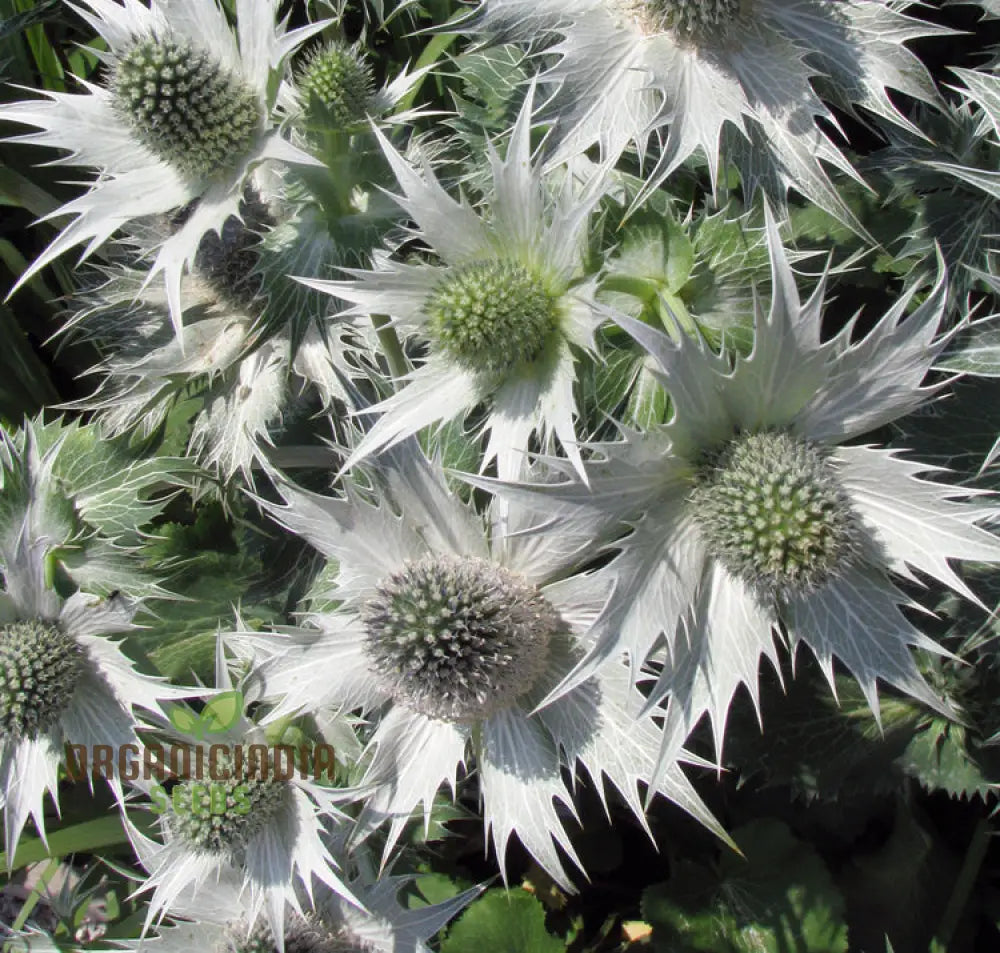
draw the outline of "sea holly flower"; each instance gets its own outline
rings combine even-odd
[[[557,436],[568,457],[579,462],[573,423],[575,364],[573,349],[591,350],[599,318],[593,302],[594,281],[584,271],[584,245],[590,211],[600,192],[592,186],[585,195],[575,193],[569,178],[554,196],[532,160],[529,140],[532,96],[528,97],[513,129],[506,158],[501,159],[491,144],[488,151],[493,183],[482,215],[447,194],[427,164],[421,175],[380,135],[381,144],[405,194],[396,200],[418,226],[414,232],[441,260],[442,264],[404,263],[380,255],[372,271],[352,270],[353,281],[306,282],[352,304],[345,315],[388,315],[397,331],[429,341],[427,362],[403,379],[397,393],[364,411],[381,415],[351,453],[345,468],[414,434],[426,426],[463,416],[485,401],[490,404],[483,426],[490,434],[483,465],[496,458],[500,473],[515,476],[533,433],[546,442]]]
[[[274,228],[263,202],[247,200],[242,207],[243,222],[231,217],[220,231],[204,237],[185,285],[185,334],[180,340],[173,331],[166,294],[160,284],[147,284],[147,272],[126,263],[107,268],[104,283],[80,294],[64,333],[75,339],[86,339],[105,355],[88,373],[101,379],[95,393],[66,406],[95,412],[102,433],[113,437],[136,431],[148,437],[161,427],[179,400],[201,401],[192,417],[188,453],[226,481],[238,475],[249,482],[262,443],[279,445],[284,421],[346,399],[342,378],[355,370],[348,359],[361,348],[347,340],[348,328],[327,325],[328,297],[286,277],[285,268],[292,260],[302,272],[314,267],[320,271],[341,253],[322,226],[313,228],[298,213]]]
[[[342,42],[333,41],[308,51],[295,76],[295,88],[306,112],[312,117],[320,118],[332,128],[338,129],[362,122],[374,105],[375,93],[373,70],[359,45],[348,45]]]
[[[306,916],[300,896],[312,903],[316,883],[354,903],[358,902],[339,874],[337,864],[327,844],[327,821],[337,825],[344,817],[335,804],[346,799],[341,791],[312,776],[327,767],[297,761],[286,780],[279,776],[274,755],[269,753],[266,764],[250,760],[251,745],[269,746],[268,735],[249,718],[247,708],[260,701],[259,681],[252,668],[234,682],[221,637],[217,642],[214,693],[208,731],[202,718],[194,735],[164,735],[164,745],[179,745],[192,751],[191,763],[209,764],[208,779],[183,780],[168,794],[152,780],[139,779],[135,785],[150,796],[150,809],[159,814],[160,842],[147,836],[126,818],[126,825],[133,848],[149,875],[141,890],[151,892],[145,927],[159,921],[181,899],[198,895],[208,885],[228,878],[238,884],[247,926],[265,925],[272,936],[283,936],[289,908],[300,916]],[[211,751],[216,745],[230,750],[217,757],[216,775],[227,774],[226,779],[211,778]],[[173,713],[170,722],[175,725],[194,721]],[[238,759],[237,747],[245,754]]]
[[[45,93],[49,100],[29,100],[0,107],[0,119],[37,127],[41,131],[15,137],[19,141],[68,151],[54,163],[90,166],[99,174],[88,192],[45,217],[72,216],[72,220],[19,280],[19,285],[68,249],[85,244],[84,259],[127,223],[195,204],[181,226],[158,247],[148,280],[163,271],[171,317],[178,334],[181,326],[181,280],[206,233],[219,230],[230,216],[238,215],[242,194],[256,167],[265,162],[316,163],[310,155],[281,137],[271,113],[278,84],[273,82],[289,54],[326,24],[316,23],[285,33],[284,23],[276,23],[277,0],[241,0],[236,4],[237,30],[235,36],[216,0],[153,0],[148,8],[137,0],[87,0],[76,10],[108,45],[102,86],[83,81],[86,94]]]
[[[98,745],[110,745],[115,749],[136,742],[135,706],[158,712],[162,700],[192,695],[192,690],[166,685],[159,679],[140,674],[110,635],[131,632],[136,605],[122,595],[104,599],[77,591],[64,600],[49,584],[46,559],[52,541],[45,535],[47,499],[36,496],[23,510],[16,526],[5,513],[4,533],[0,533],[0,566],[5,584],[0,596],[0,804],[3,808],[5,848],[8,866],[12,865],[17,843],[29,815],[43,839],[45,835],[44,794],[48,792],[58,811],[59,770],[68,744],[91,750]],[[122,798],[121,780],[109,779],[117,797]]]
[[[535,705],[572,667],[583,633],[604,601],[590,578],[567,575],[579,555],[554,534],[524,535],[533,525],[522,507],[499,505],[482,517],[448,491],[439,472],[410,441],[379,457],[370,501],[351,483],[343,497],[323,497],[279,481],[284,506],[263,503],[281,524],[304,537],[336,566],[327,596],[337,607],[305,614],[313,628],[271,637],[271,657],[260,666],[266,697],[281,699],[268,717],[277,719],[298,711],[359,710],[376,718],[362,788],[368,789],[359,822],[362,835],[388,820],[387,857],[418,805],[428,825],[437,790],[446,783],[454,794],[458,769],[471,755],[478,773],[485,820],[503,872],[507,844],[513,834],[560,885],[572,889],[556,844],[577,867],[581,866],[554,802],[574,808],[562,771],[582,765],[603,795],[605,776],[644,825],[638,785],[649,780],[662,734],[650,719],[634,721],[631,714],[642,703],[623,666],[611,666],[535,715]],[[650,792],[665,795],[719,835],[725,836],[674,760]]]
[[[792,645],[808,644],[832,686],[836,658],[852,672],[876,714],[878,679],[942,711],[951,711],[923,680],[909,648],[944,652],[899,610],[915,605],[891,577],[917,582],[918,572],[976,600],[948,560],[999,561],[1000,541],[976,523],[996,514],[995,506],[968,503],[978,491],[922,478],[936,469],[855,439],[916,409],[938,391],[922,382],[950,336],[939,333],[946,295],[944,274],[924,301],[907,316],[912,292],[896,303],[864,338],[855,341],[853,320],[828,341],[821,340],[824,283],[802,303],[773,222],[768,218],[768,240],[774,277],[771,311],[756,313],[753,349],[747,357],[713,351],[704,341],[682,334],[672,337],[624,316],[615,319],[649,350],[673,402],[669,423],[647,432],[625,431],[622,440],[593,447],[601,458],[588,467],[589,487],[573,483],[495,489],[543,508],[555,533],[562,524],[576,536],[611,542],[618,554],[594,576],[613,585],[613,592],[591,633],[594,642],[587,658],[548,699],[557,699],[624,650],[635,670],[650,657],[663,664],[648,704],[665,701],[686,732],[707,711],[721,747],[729,704],[742,683],[755,699],[760,656],[778,663],[774,634],[779,625]],[[623,524],[632,531],[620,539]]]
[[[365,125],[369,117],[383,123],[398,123],[408,121],[420,114],[419,110],[406,110],[393,114],[393,110],[420,79],[430,70],[428,66],[411,71],[406,67],[382,89],[376,88],[373,68],[361,43],[350,44],[335,39],[306,52],[296,70],[290,92],[307,124],[315,130],[336,136],[345,131],[352,132]]]
[[[411,909],[401,906],[397,897],[414,879],[406,876],[384,876],[372,884],[357,878],[349,883],[352,892],[362,900],[364,909],[357,908],[323,885],[316,890],[312,908],[304,912],[288,911],[283,933],[274,933],[268,925],[256,921],[247,893],[241,890],[238,878],[225,874],[198,890],[188,890],[169,908],[173,924],[159,927],[156,935],[141,941],[124,941],[125,948],[154,950],[163,953],[185,953],[193,949],[207,949],[225,953],[337,953],[431,953],[427,941],[481,892],[473,887],[443,902]]]
[[[774,202],[781,204],[790,187],[853,227],[864,231],[829,179],[824,164],[855,176],[849,161],[816,120],[837,121],[812,84],[821,81],[823,94],[840,107],[859,116],[858,106],[897,126],[911,127],[889,98],[889,87],[926,102],[939,102],[931,77],[905,43],[919,37],[947,31],[905,15],[886,0],[853,0],[841,3],[810,0],[486,0],[464,25],[466,31],[493,41],[536,42],[541,35],[558,41],[541,49],[560,58],[542,77],[558,86],[548,109],[557,122],[557,161],[599,142],[603,155],[614,160],[632,141],[643,155],[651,135],[664,141],[640,200],[655,189],[694,152],[703,154],[715,186],[721,156],[738,165],[747,197],[762,187]]]

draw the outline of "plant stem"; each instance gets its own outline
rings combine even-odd
[[[988,847],[991,834],[990,826],[986,818],[980,818],[977,824],[947,905],[936,934],[944,949],[948,948],[952,937],[976,880]]]
[[[383,315],[372,315],[371,319],[382,347],[386,355],[389,366],[393,376],[397,381],[408,373],[409,369],[402,346],[389,318]]]

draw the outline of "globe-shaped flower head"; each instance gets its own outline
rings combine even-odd
[[[537,42],[540,36],[558,40],[540,50],[560,58],[541,78],[559,86],[548,106],[556,125],[558,160],[597,144],[613,160],[633,140],[642,154],[652,134],[664,142],[646,186],[651,192],[696,151],[704,155],[714,184],[721,157],[738,165],[748,197],[762,186],[775,204],[782,203],[790,187],[859,230],[863,230],[827,176],[824,164],[854,175],[849,161],[815,120],[837,122],[811,83],[822,77],[824,93],[839,107],[857,115],[859,106],[892,123],[913,128],[892,103],[888,87],[931,103],[939,100],[929,75],[905,42],[941,29],[904,15],[885,0],[488,0],[465,23],[465,29],[487,40]]]
[[[59,771],[68,745],[81,746],[89,754],[97,746],[120,747],[137,743],[135,707],[159,712],[161,701],[191,695],[193,691],[138,672],[112,636],[131,632],[138,601],[122,593],[103,598],[78,586],[106,592],[117,580],[141,594],[159,590],[132,568],[129,552],[101,532],[115,526],[123,536],[137,512],[152,516],[159,508],[136,498],[136,490],[169,474],[169,465],[157,460],[118,468],[111,479],[103,469],[102,453],[85,460],[59,453],[67,446],[78,451],[86,444],[87,430],[29,423],[15,436],[0,431],[0,572],[4,578],[0,599],[0,806],[3,812],[5,849],[8,866],[13,864],[18,840],[29,815],[45,837],[44,795],[47,791],[58,809]],[[119,778],[110,777],[111,789],[120,800],[124,796]],[[83,472],[87,473],[85,490],[72,492]]]
[[[567,576],[579,554],[565,548],[561,536],[527,534],[538,521],[521,508],[501,505],[481,516],[458,500],[411,440],[381,455],[371,473],[380,492],[377,506],[363,499],[356,485],[342,498],[319,496],[282,483],[283,507],[266,504],[282,524],[305,537],[338,568],[331,590],[316,594],[324,605],[304,615],[313,627],[288,635],[283,647],[277,634],[256,639],[275,656],[261,668],[268,694],[283,698],[269,717],[280,718],[291,712],[359,709],[377,719],[370,762],[361,786],[371,789],[359,819],[362,834],[388,821],[387,856],[418,805],[428,823],[438,789],[446,782],[454,793],[458,769],[471,752],[477,768],[485,819],[502,871],[512,833],[559,884],[571,887],[557,844],[574,864],[580,865],[554,801],[573,807],[563,772],[581,765],[603,793],[603,773],[644,824],[638,782],[647,782],[663,740],[650,718],[635,721],[632,714],[643,702],[623,666],[612,666],[536,715],[533,708],[569,671],[584,648],[577,641],[604,601],[589,577]],[[675,744],[660,782],[649,791],[665,795],[724,837],[675,760],[681,753]]]
[[[768,241],[774,278],[770,314],[757,310],[753,351],[744,357],[714,351],[703,341],[681,333],[674,338],[622,315],[615,319],[646,347],[672,400],[673,416],[665,426],[597,447],[587,486],[570,483],[502,488],[543,509],[555,530],[610,543],[618,554],[594,576],[614,589],[593,631],[592,653],[549,698],[556,698],[610,658],[627,651],[635,668],[651,657],[662,662],[662,672],[650,695],[650,705],[665,700],[686,731],[708,711],[720,749],[729,703],[741,683],[755,696],[760,656],[777,661],[774,633],[780,623],[793,645],[808,644],[832,684],[836,657],[853,673],[877,715],[879,679],[939,709],[949,710],[924,681],[908,648],[942,650],[903,615],[899,606],[912,604],[891,577],[915,578],[914,570],[972,597],[948,559],[1000,562],[1000,541],[977,524],[996,509],[964,502],[977,491],[920,478],[930,467],[852,440],[919,407],[937,390],[922,383],[949,336],[938,334],[946,293],[944,275],[924,302],[906,315],[912,294],[899,301],[862,340],[853,341],[853,321],[829,341],[820,338],[824,283],[802,304],[772,220],[768,221]]]
[[[325,24],[313,24],[288,33],[276,22],[277,0],[238,0],[236,35],[215,0],[152,0],[148,7],[135,0],[86,0],[77,10],[108,44],[104,86],[82,81],[86,94],[46,93],[48,100],[23,101],[0,107],[0,119],[36,127],[40,130],[14,140],[68,151],[56,163],[90,166],[100,174],[90,190],[47,216],[73,219],[19,280],[21,284],[63,252],[86,242],[84,258],[132,220],[170,212],[196,202],[180,227],[159,246],[149,277],[164,272],[172,319],[179,332],[181,317],[180,285],[183,271],[193,263],[200,241],[208,231],[218,231],[230,216],[237,215],[245,184],[258,164],[272,160],[311,164],[317,161],[281,137],[272,116],[274,77],[291,51]]]
[[[118,942],[125,949],[140,951],[148,946],[166,953],[186,953],[192,949],[214,950],[218,953],[431,953],[427,941],[481,892],[476,886],[440,903],[409,909],[399,905],[398,894],[414,881],[412,877],[385,874],[372,884],[358,877],[350,883],[350,889],[365,906],[361,910],[322,884],[314,891],[310,906],[305,912],[288,911],[283,933],[275,933],[269,925],[254,919],[254,908],[238,877],[225,872],[206,886],[185,891],[170,908],[173,925],[158,927],[156,939]]]
[[[491,405],[483,426],[490,434],[483,465],[496,458],[500,473],[516,476],[532,434],[547,442],[554,434],[572,460],[579,462],[573,423],[574,347],[592,350],[594,332],[600,321],[593,304],[594,281],[584,274],[584,245],[590,209],[600,194],[595,187],[576,195],[568,178],[556,193],[532,163],[529,138],[533,97],[529,95],[514,127],[505,159],[489,148],[492,183],[482,214],[447,194],[428,166],[419,174],[382,138],[382,145],[405,194],[397,200],[418,226],[414,233],[441,259],[441,264],[410,264],[379,257],[373,271],[352,271],[355,280],[307,283],[354,304],[347,314],[389,316],[404,336],[416,335],[430,342],[427,362],[405,378],[396,394],[365,411],[382,414],[348,459],[348,467],[372,453],[391,446],[431,424],[454,419],[487,401]]]
[[[322,779],[311,778],[305,764],[278,763],[272,749],[265,757],[252,758],[253,745],[268,748],[266,734],[251,721],[246,711],[260,699],[252,670],[235,683],[221,637],[216,644],[214,703],[225,700],[227,717],[225,727],[199,738],[181,735],[168,739],[169,745],[191,749],[191,763],[208,765],[205,778],[181,781],[168,794],[143,779],[135,783],[149,794],[155,810],[159,801],[161,842],[155,841],[127,820],[126,825],[133,848],[149,875],[141,889],[151,892],[146,927],[186,900],[190,904],[208,884],[228,882],[237,886],[245,931],[258,927],[268,937],[284,937],[288,916],[306,916],[302,897],[311,902],[316,885],[356,905],[358,901],[339,875],[337,862],[328,847],[327,820],[334,826],[344,817],[334,804],[345,797]],[[182,720],[171,716],[175,725]]]

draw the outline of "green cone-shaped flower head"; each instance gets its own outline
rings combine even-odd
[[[829,460],[814,445],[781,431],[739,434],[699,473],[691,501],[711,551],[733,573],[753,585],[775,592],[810,590],[825,582],[844,567],[854,551],[860,528],[849,501]]]
[[[256,91],[219,63],[209,51],[197,48],[184,38],[148,36],[138,40],[117,62],[114,79],[114,94],[119,108],[141,141],[157,156],[193,179],[213,178],[231,171],[251,149],[263,121],[261,105]]]
[[[492,260],[473,263],[452,271],[433,292],[427,305],[431,331],[440,345],[454,360],[472,370],[501,373],[519,364],[532,361],[543,352],[559,321],[558,297],[548,289],[542,277],[516,261]]]
[[[183,782],[184,794],[181,803],[189,807],[201,800],[201,810],[192,809],[173,813],[169,821],[174,832],[196,850],[215,854],[230,855],[241,853],[256,835],[266,829],[279,812],[286,806],[290,791],[285,781],[234,771],[230,760],[224,759],[230,776],[227,780],[204,782]],[[224,791],[225,806],[222,810],[221,796]]]
[[[56,623],[39,620],[12,622],[0,628],[0,738],[18,741],[25,739],[34,740],[49,729],[69,705],[85,665],[85,654],[82,646]]]
[[[322,117],[338,125],[350,125],[362,121],[372,104],[374,89],[372,70],[359,49],[335,41],[313,51],[298,74],[297,81],[307,109],[314,100],[326,115]]]

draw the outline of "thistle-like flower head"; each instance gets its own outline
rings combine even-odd
[[[420,175],[383,137],[383,148],[405,193],[397,201],[418,225],[415,234],[439,257],[441,264],[406,264],[381,256],[372,271],[352,271],[353,281],[308,283],[354,304],[348,315],[386,314],[406,337],[414,335],[429,341],[428,361],[403,380],[396,394],[365,411],[382,414],[349,457],[346,467],[435,423],[460,417],[486,400],[492,405],[483,425],[490,435],[483,465],[495,458],[502,473],[516,476],[532,433],[547,441],[555,434],[572,460],[579,460],[573,426],[575,361],[571,348],[591,349],[598,318],[593,302],[594,283],[584,273],[584,243],[590,210],[600,193],[591,187],[586,195],[573,194],[571,181],[555,195],[532,160],[529,141],[532,96],[528,97],[513,130],[505,159],[489,148],[492,184],[482,214],[447,194],[428,165]]]
[[[136,604],[120,594],[103,600],[78,590],[65,599],[54,590],[49,558],[55,541],[47,535],[49,498],[37,493],[17,508],[17,492],[6,485],[0,539],[0,568],[5,584],[0,596],[0,805],[3,809],[5,849],[10,866],[23,827],[30,815],[45,838],[44,796],[47,791],[58,808],[58,779],[66,745],[118,747],[136,742],[135,706],[159,712],[161,701],[192,694],[191,690],[165,685],[158,679],[140,674],[118,644],[107,637],[132,631]],[[38,472],[37,448],[29,436],[29,471]],[[120,779],[110,778],[111,787],[119,800],[123,797]],[[112,565],[122,572],[123,553]]]
[[[923,382],[949,336],[939,332],[946,294],[944,273],[924,302],[907,315],[912,293],[896,303],[867,336],[855,342],[853,321],[830,340],[820,339],[824,281],[809,300],[801,303],[773,221],[767,231],[774,278],[771,310],[756,314],[753,350],[745,357],[714,351],[703,341],[681,333],[672,338],[624,315],[615,319],[646,347],[655,362],[655,373],[671,395],[673,415],[667,425],[594,447],[600,458],[589,468],[590,488],[571,484],[499,488],[544,510],[556,531],[562,525],[571,538],[611,541],[618,555],[595,575],[615,588],[592,632],[596,642],[588,658],[551,697],[555,698],[623,650],[636,668],[651,656],[663,662],[649,704],[665,701],[687,730],[708,711],[720,748],[730,701],[741,683],[754,695],[760,656],[777,661],[774,632],[780,622],[793,646],[808,644],[832,684],[836,658],[854,674],[875,712],[879,679],[941,710],[949,710],[922,678],[909,647],[944,651],[919,631],[899,609],[912,603],[893,583],[893,574],[912,580],[916,570],[974,599],[948,560],[1000,561],[1000,542],[977,524],[996,509],[966,502],[977,491],[919,478],[936,469],[902,458],[896,452],[854,443],[855,438],[915,410],[937,391]],[[665,659],[657,653],[661,637],[669,647]],[[633,531],[621,539],[623,523]]]
[[[18,141],[60,149],[70,153],[54,162],[92,167],[99,176],[87,193],[63,206],[49,217],[72,216],[72,220],[20,279],[20,284],[66,250],[86,243],[84,258],[131,221],[196,204],[181,227],[158,247],[150,278],[163,271],[174,330],[180,331],[182,310],[180,289],[183,272],[192,265],[203,235],[220,230],[230,216],[238,214],[240,199],[256,165],[269,160],[308,164],[317,161],[281,137],[271,114],[274,100],[272,73],[280,71],[290,52],[325,24],[317,23],[286,33],[276,19],[276,0],[241,0],[237,5],[237,34],[230,28],[224,11],[212,0],[152,0],[150,7],[135,0],[87,0],[77,10],[107,44],[103,85],[86,84],[85,94],[47,93],[48,99],[20,102],[0,107],[0,119],[36,127],[41,131],[17,137]]]
[[[410,440],[381,455],[372,471],[379,502],[369,502],[353,484],[342,498],[319,496],[281,482],[285,506],[267,505],[281,524],[302,535],[338,567],[332,589],[322,597],[338,607],[305,614],[313,628],[256,639],[272,657],[261,666],[268,694],[280,700],[269,717],[280,718],[292,712],[361,709],[377,719],[363,787],[371,788],[359,819],[359,837],[385,821],[391,822],[385,852],[391,852],[415,807],[422,806],[426,822],[441,783],[455,790],[458,769],[471,754],[477,768],[484,813],[503,870],[508,840],[514,833],[549,874],[568,889],[570,882],[555,844],[579,867],[580,863],[553,801],[573,806],[562,772],[581,763],[603,793],[603,773],[642,821],[637,784],[653,769],[662,734],[649,718],[635,722],[630,713],[642,703],[623,666],[611,666],[536,715],[535,704],[568,673],[583,650],[578,640],[604,599],[588,577],[564,577],[580,554],[556,535],[522,536],[533,520],[517,506],[499,506],[482,517],[447,491],[441,476]],[[649,790],[669,797],[717,833],[722,833],[676,763],[680,748],[674,745],[660,783]]]
[[[346,128],[363,122],[367,114],[377,103],[372,69],[361,49],[335,40],[310,51],[296,75],[296,88],[308,114],[316,113],[335,128]]]
[[[279,777],[273,753],[255,763],[239,752],[249,752],[253,744],[267,748],[265,733],[249,719],[246,709],[261,699],[252,670],[235,683],[221,638],[216,651],[216,691],[240,704],[224,728],[213,732],[209,740],[175,735],[168,743],[188,748],[210,766],[210,781],[184,780],[167,796],[145,780],[136,785],[149,793],[153,806],[161,796],[160,841],[148,837],[128,821],[127,828],[133,847],[149,875],[142,889],[152,893],[147,916],[147,928],[184,903],[190,904],[211,881],[236,883],[244,916],[239,920],[248,934],[258,926],[272,937],[284,937],[288,913],[306,916],[302,897],[311,903],[316,884],[354,904],[359,903],[338,872],[338,865],[328,846],[327,823],[337,825],[344,817],[334,804],[345,797],[322,781],[310,778],[300,767]],[[210,810],[197,808],[208,784],[215,802]]]
[[[537,0],[484,0],[464,28],[488,41],[536,42],[542,36],[558,41],[541,49],[560,58],[542,77],[558,86],[549,108],[557,123],[558,160],[598,143],[609,158],[617,157],[632,140],[642,154],[651,135],[663,137],[663,148],[649,176],[646,194],[656,188],[694,152],[706,158],[714,184],[721,156],[739,167],[747,196],[762,187],[776,204],[783,204],[787,190],[792,187],[863,234],[863,230],[830,181],[823,164],[855,175],[846,157],[815,120],[836,120],[811,83],[819,77],[836,105],[856,114],[858,105],[895,125],[909,125],[888,96],[889,87],[930,103],[939,101],[930,76],[904,43],[942,30],[904,15],[886,0]]]
[[[170,908],[173,925],[159,927],[156,938],[144,941],[164,953],[186,953],[193,948],[215,950],[219,953],[431,953],[427,941],[481,892],[473,887],[446,901],[409,911],[398,901],[398,894],[411,883],[412,877],[385,875],[372,884],[359,877],[350,882],[350,891],[362,901],[363,909],[348,903],[335,892],[320,884],[308,906],[298,911],[288,908],[281,933],[257,919],[252,904],[237,878],[224,872],[216,881],[180,895]],[[125,948],[138,949],[143,941],[125,941]]]
[[[308,401],[311,411],[345,397],[340,375],[348,373],[351,350],[344,337],[348,329],[320,322],[328,309],[328,298],[290,279],[284,272],[291,256],[301,270],[326,270],[341,252],[327,234],[293,213],[290,220],[273,229],[263,203],[248,200],[243,207],[243,222],[231,217],[219,234],[211,233],[203,238],[186,286],[185,333],[182,341],[174,335],[164,288],[147,283],[148,272],[125,264],[110,268],[102,285],[79,296],[78,307],[65,333],[90,340],[105,356],[88,373],[101,379],[95,393],[68,406],[95,412],[102,432],[114,438],[135,430],[147,436],[157,430],[180,398],[202,401],[192,419],[188,453],[226,481],[239,475],[249,482],[261,442],[280,443],[283,421],[293,418]]]

